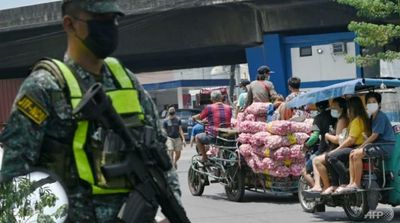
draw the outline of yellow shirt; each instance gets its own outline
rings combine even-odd
[[[365,140],[362,133],[365,132],[365,127],[364,123],[361,118],[358,117],[351,121],[351,122],[349,125],[349,136],[355,138],[355,145],[361,145]]]

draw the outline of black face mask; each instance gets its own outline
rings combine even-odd
[[[103,59],[107,57],[113,53],[117,47],[118,43],[118,26],[114,20],[89,20],[85,22],[87,23],[89,35],[85,39],[81,40],[86,47],[98,58]]]
[[[169,112],[169,115],[173,116],[173,114],[174,116],[176,112]]]

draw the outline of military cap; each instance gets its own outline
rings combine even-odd
[[[63,4],[70,3],[77,5],[80,8],[86,11],[93,13],[118,13],[116,14],[124,15],[123,11],[120,8],[116,2],[116,0],[63,0]]]

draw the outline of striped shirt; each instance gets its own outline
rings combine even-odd
[[[211,104],[206,106],[203,110],[200,115],[200,120],[207,118],[208,124],[206,127],[206,132],[207,132],[215,136],[217,135],[217,128],[222,127],[229,127],[231,126],[231,122],[232,112],[231,107],[222,103],[218,102],[218,103]]]

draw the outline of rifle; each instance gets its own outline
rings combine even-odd
[[[120,163],[103,166],[102,171],[106,178],[111,178],[124,176],[134,185],[134,189],[130,194],[128,199],[122,208],[119,216],[123,221],[128,223],[135,222],[152,222],[160,205],[162,213],[173,223],[189,223],[190,221],[186,215],[184,208],[179,204],[167,182],[164,172],[171,169],[172,165],[165,149],[165,143],[160,140],[156,140],[156,136],[154,128],[150,126],[145,126],[140,129],[133,130],[127,128],[121,116],[115,110],[110,100],[103,90],[101,84],[97,83],[90,87],[76,108],[74,109],[73,114],[80,118],[91,121],[99,121],[107,128],[111,129],[117,133],[125,143],[126,159]]]

